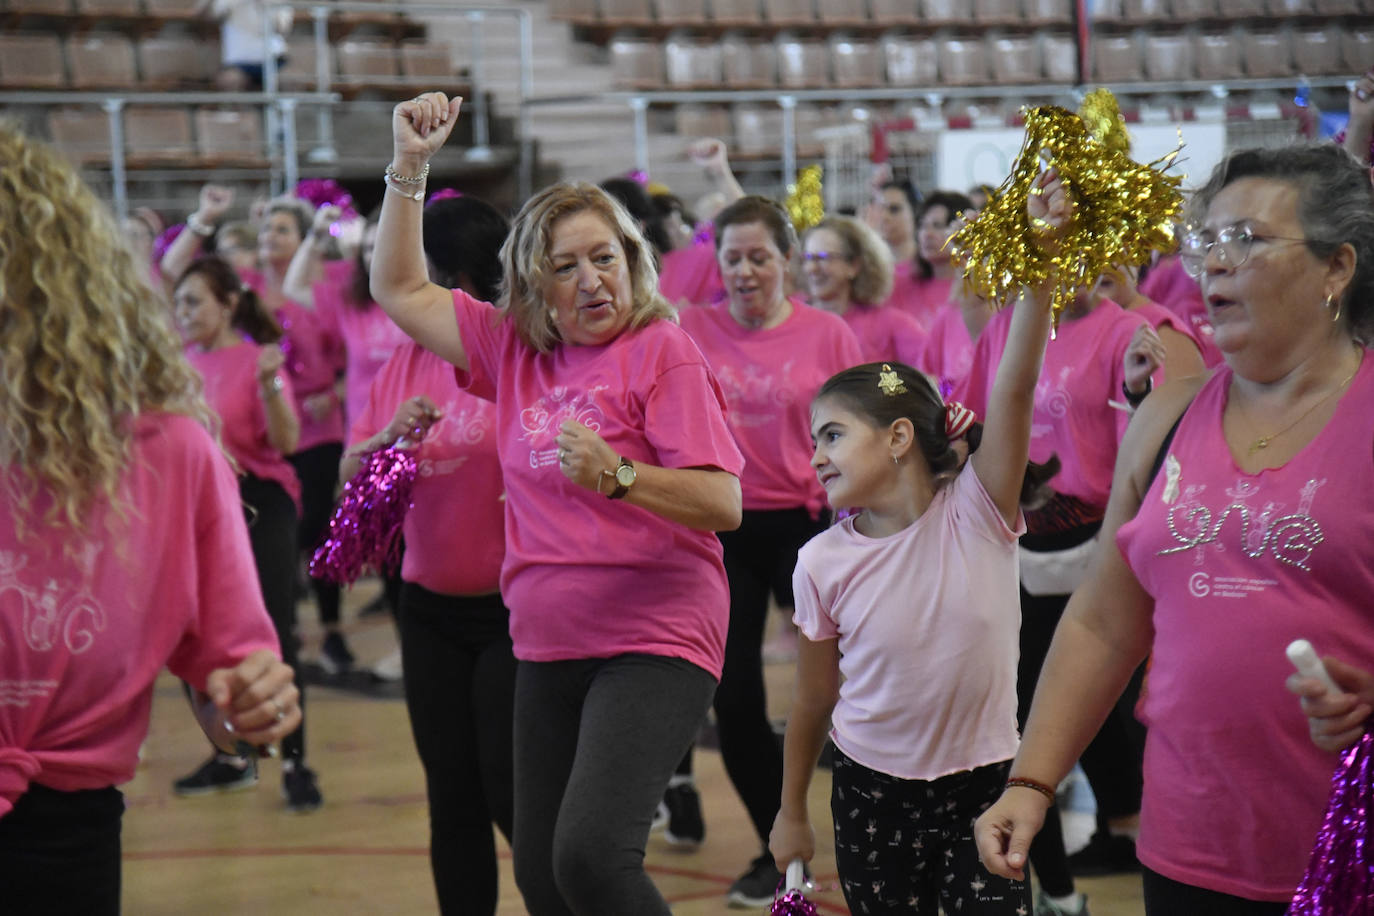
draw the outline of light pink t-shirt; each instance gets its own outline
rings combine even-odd
[[[911,261],[904,261],[894,265],[894,281],[893,290],[886,304],[890,306],[895,306],[913,316],[926,328],[930,326],[938,309],[948,301],[954,278],[921,278],[917,266]]]
[[[1059,456],[1063,468],[1050,482],[1055,492],[1073,496],[1100,510],[1106,506],[1120,438],[1129,422],[1130,413],[1108,405],[1108,401],[1123,402],[1123,357],[1136,328],[1147,321],[1141,314],[1126,311],[1106,299],[1078,321],[1061,320],[1055,337],[1049,341],[1035,395],[1029,456],[1035,462],[1045,462],[1053,453]],[[985,413],[996,371],[1006,344],[1013,309],[1003,309],[991,319],[977,341],[970,371],[953,395],[982,418]]]
[[[1139,292],[1179,316],[1190,330],[1199,348],[1205,364],[1208,368],[1214,368],[1223,362],[1223,356],[1213,340],[1214,331],[1197,281],[1188,275],[1177,256],[1169,256],[1162,259],[1148,273],[1139,286]]]
[[[415,451],[418,467],[411,507],[404,521],[405,550],[401,578],[437,593],[449,595],[484,595],[497,590],[505,552],[503,484],[497,449],[495,404],[466,393],[455,383],[453,366],[409,340],[396,350],[376,375],[363,410],[350,430],[350,446],[370,438],[390,423],[400,403],[417,395],[427,395],[442,413]]]
[[[957,303],[948,302],[938,309],[930,326],[925,350],[922,356],[922,364],[917,367],[936,378],[942,397],[949,398],[968,373],[972,363],[974,351],[974,341],[970,336],[961,308]]]
[[[564,420],[576,420],[595,430],[619,456],[665,468],[713,468],[738,476],[744,464],[725,417],[725,398],[699,350],[677,324],[660,319],[600,346],[557,345],[550,353],[539,353],[520,340],[513,325],[492,306],[454,290],[455,311],[471,371],[456,371],[457,382],[476,396],[496,401],[498,446],[506,489],[507,550],[500,589],[510,613],[515,656],[526,661],[551,661],[641,653],[682,658],[720,677],[729,602],[720,543],[712,532],[695,531],[642,508],[575,485],[559,471],[556,438]]]
[[[293,384],[295,401],[301,427],[298,452],[329,443],[342,443],[344,439],[343,405],[335,398],[325,416],[317,419],[305,406],[306,397],[332,391],[339,375],[346,367],[342,340],[326,326],[315,312],[287,299],[273,314],[285,333],[281,345],[286,357],[286,370]],[[261,273],[245,269],[239,276],[261,296],[267,282]]]
[[[300,512],[301,487],[293,467],[269,442],[266,409],[257,379],[257,363],[262,347],[253,342],[246,342],[212,351],[202,351],[193,345],[185,350],[188,361],[204,378],[206,400],[219,416],[222,424],[220,432],[222,444],[243,471],[261,479],[277,482],[290,495]],[[280,396],[292,405],[292,383],[289,377],[283,376],[285,387]]]
[[[327,332],[342,340],[346,356],[344,422],[351,427],[363,411],[373,379],[382,366],[401,345],[410,339],[373,300],[369,300],[361,305],[351,301],[354,265],[352,261],[336,261],[328,263],[325,281],[312,286],[315,309]]]
[[[928,335],[919,321],[909,314],[896,308],[855,303],[850,306],[842,316],[857,337],[865,361],[898,361],[925,371],[921,364],[927,344]]]
[[[659,290],[663,296],[676,306],[709,304],[720,300],[724,294],[724,285],[719,269],[714,243],[710,241],[699,241],[688,247],[667,252],[661,258],[661,268],[659,274]]]
[[[1304,873],[1323,814],[1337,757],[1314,746],[1297,699],[1284,688],[1292,669],[1283,651],[1294,638],[1309,639],[1320,654],[1337,657],[1367,671],[1374,666],[1374,362],[1369,353],[1325,429],[1284,466],[1250,475],[1238,469],[1220,430],[1231,372],[1223,368],[1205,384],[1182,419],[1169,448],[1169,458],[1149,489],[1135,518],[1120,528],[1116,542],[1143,587],[1154,598],[1152,661],[1139,715],[1148,728],[1144,765],[1145,786],[1138,851],[1142,863],[1171,879],[1251,899],[1288,901]]]
[[[149,412],[137,420],[128,467],[119,488],[127,513],[119,518],[102,505],[94,508],[86,519],[92,532],[112,531],[67,556],[63,540],[41,525],[21,542],[12,524],[0,526],[0,817],[35,782],[62,791],[97,789],[133,779],[140,744],[147,732],[154,683],[164,666],[200,690],[211,670],[234,665],[259,648],[277,651],[277,640],[261,596],[235,480],[224,457],[206,431],[187,417]],[[50,501],[40,496],[30,517],[40,520]]]
[[[855,531],[855,517],[846,518],[802,547],[794,575],[795,622],[809,641],[839,638],[841,688],[832,717],[832,739],[845,754],[867,767],[903,779],[929,780],[1012,758],[1018,747],[1016,683],[1020,619],[1017,540],[1025,525],[1018,517],[1017,530],[1010,529],[970,466],[937,493],[924,514],[905,530],[884,538],[869,538]]]
[[[745,510],[774,510],[804,507],[816,518],[826,500],[810,462],[813,451],[810,435],[810,405],[819,387],[833,374],[865,361],[858,340],[842,318],[792,300],[792,314],[775,328],[756,330],[743,327],[730,314],[727,304],[683,309],[679,319],[706,356],[728,402],[730,426],[747,462],[741,483]]]

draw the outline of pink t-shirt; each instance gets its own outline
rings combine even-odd
[[[224,446],[243,472],[281,484],[300,510],[301,487],[293,467],[269,442],[266,409],[257,379],[257,363],[262,347],[254,343],[246,342],[212,351],[202,351],[193,345],[185,351],[188,360],[204,379],[206,400],[219,416],[222,424],[220,434]],[[293,402],[290,378],[283,376],[285,387],[280,396],[289,404]]]
[[[917,367],[935,377],[942,397],[948,398],[969,372],[974,355],[974,342],[970,335],[960,307],[957,303],[948,302],[938,309],[930,326],[925,350]]]
[[[496,401],[498,446],[506,489],[506,553],[500,589],[510,611],[515,656],[527,661],[550,661],[641,653],[682,658],[720,677],[729,602],[720,543],[713,533],[693,530],[639,507],[575,485],[559,471],[556,440],[562,422],[572,418],[595,430],[619,456],[666,468],[714,468],[739,476],[744,461],[729,431],[724,397],[699,350],[674,322],[658,320],[600,346],[557,345],[549,354],[532,350],[493,306],[454,290],[455,313],[471,369],[455,373],[459,383],[476,396]]]
[[[792,300],[792,314],[775,328],[755,330],[742,327],[731,315],[727,304],[684,309],[680,321],[707,357],[728,402],[730,426],[746,461],[741,483],[745,510],[775,510],[805,507],[814,519],[825,504],[825,495],[810,464],[813,448],[810,437],[810,404],[821,385],[833,374],[865,361],[858,340],[842,318]]]
[[[1061,321],[1054,338],[1049,341],[1036,391],[1029,456],[1038,463],[1057,453],[1063,468],[1050,482],[1056,492],[1072,496],[1100,510],[1106,506],[1120,438],[1131,414],[1108,405],[1108,401],[1123,402],[1123,357],[1136,328],[1147,320],[1140,314],[1127,311],[1107,299],[1082,318]],[[953,396],[984,418],[996,371],[1006,344],[1013,310],[1005,307],[991,319],[977,341],[969,373]]]
[[[410,340],[397,349],[376,375],[363,410],[350,430],[349,445],[366,440],[389,424],[401,402],[421,394],[428,396],[443,413],[416,449],[418,473],[404,525],[405,550],[401,576],[436,593],[451,595],[487,594],[497,590],[505,551],[503,485],[497,447],[495,405],[461,390],[455,382],[452,366]]]
[[[850,306],[842,316],[857,338],[865,361],[898,361],[925,371],[921,364],[927,344],[927,334],[921,323],[909,314],[896,308],[855,303]]]
[[[1223,362],[1223,356],[1213,340],[1214,331],[1197,281],[1188,275],[1177,255],[1162,258],[1148,273],[1139,286],[1139,292],[1180,317],[1189,329],[1199,347],[1205,366],[1214,368]]]
[[[930,327],[937,310],[948,301],[954,278],[921,278],[917,266],[911,261],[904,261],[894,265],[894,281],[893,290],[887,302],[888,306],[895,306],[915,317],[923,327]]]
[[[1149,301],[1129,310],[1144,317],[1151,327],[1158,331],[1161,327],[1166,327],[1186,337],[1197,347],[1198,343],[1194,330],[1188,326],[1186,322],[1176,314],[1153,301]]]
[[[724,294],[724,285],[719,269],[713,241],[700,241],[688,247],[667,252],[661,258],[661,267],[659,273],[659,290],[668,301],[677,306],[708,304],[720,300]]]
[[[867,767],[903,779],[928,780],[1013,758],[1018,746],[1016,682],[1020,623],[1017,540],[1025,525],[1018,517],[1017,531],[1008,527],[971,466],[938,492],[923,515],[903,531],[884,538],[869,538],[855,531],[855,517],[846,518],[802,547],[794,574],[795,622],[809,641],[838,638],[842,681],[832,720],[832,739],[845,754]]]
[[[286,370],[294,385],[294,396],[301,427],[298,452],[328,443],[341,443],[344,439],[343,405],[335,399],[323,417],[317,419],[305,406],[306,399],[312,395],[332,391],[339,375],[346,367],[342,340],[326,326],[315,312],[287,299],[273,314],[285,333],[281,345],[286,357]],[[245,270],[239,276],[261,296],[267,283],[261,273]]]
[[[0,526],[0,817],[35,782],[62,791],[97,789],[133,779],[140,744],[147,732],[154,683],[164,666],[200,690],[212,670],[232,666],[257,649],[277,650],[277,640],[261,596],[235,480],[224,457],[206,431],[187,417],[150,412],[137,420],[128,467],[119,488],[126,514],[117,517],[101,504],[86,519],[97,539],[68,556],[63,539],[40,525],[21,542],[13,525]],[[40,520],[50,501],[42,497],[34,503],[32,518]]]
[[[1183,417],[1165,461],[1135,518],[1119,529],[1117,543],[1145,590],[1154,598],[1152,662],[1139,713],[1148,730],[1144,764],[1145,788],[1138,851],[1142,863],[1174,880],[1252,899],[1287,901],[1303,875],[1323,814],[1337,757],[1314,746],[1297,699],[1284,688],[1292,669],[1283,652],[1290,640],[1308,638],[1318,650],[1367,670],[1374,669],[1374,550],[1374,361],[1368,355],[1325,429],[1283,467],[1250,474],[1238,470],[1220,430],[1231,372],[1223,368],[1205,384]]]
[[[351,427],[363,411],[373,379],[397,348],[410,339],[374,301],[369,300],[360,306],[351,300],[354,265],[351,261],[335,261],[327,265],[325,281],[313,285],[314,307],[327,333],[342,340],[346,355],[345,372],[346,397],[344,422]]]

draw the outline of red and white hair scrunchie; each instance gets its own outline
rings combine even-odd
[[[948,401],[945,406],[945,430],[947,437],[951,442],[964,436],[977,419],[974,412],[957,401]]]

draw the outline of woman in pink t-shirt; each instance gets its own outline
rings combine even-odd
[[[58,153],[0,123],[0,302],[4,381],[0,389],[0,606],[0,908],[9,916],[70,913],[110,916],[120,911],[120,830],[124,804],[117,786],[132,780],[147,729],[156,679],[166,666],[196,691],[205,733],[227,750],[240,741],[266,746],[294,729],[300,720],[291,670],[278,659],[276,639],[256,582],[232,473],[209,431],[215,424],[161,303],[147,287],[147,263],[130,255],[112,216]]]
[[[914,229],[910,241],[900,246],[892,246],[895,266],[893,289],[889,303],[916,317],[927,328],[939,307],[947,301],[956,274],[945,245],[962,213],[972,213],[972,202],[961,193],[946,191],[936,191],[924,197],[914,214]],[[894,192],[884,191],[885,196]]]
[[[294,451],[301,431],[284,367],[286,360],[279,345],[282,331],[253,292],[243,288],[230,265],[214,257],[197,260],[177,281],[173,290],[176,320],[188,345],[186,357],[203,378],[207,400],[220,419],[220,433],[227,451],[238,466],[240,496],[249,518],[249,534],[263,597],[276,628],[286,663],[296,666],[296,529],[302,489],[286,456]],[[215,753],[195,772],[173,783],[178,795],[189,796],[232,789],[256,782],[256,772],[247,756]],[[300,727],[283,741],[283,791],[290,811],[309,811],[322,803],[314,772],[305,765],[304,718]],[[297,678],[303,712],[305,683]]]
[[[810,399],[828,375],[864,361],[858,340],[842,318],[787,298],[784,285],[788,261],[797,241],[786,211],[768,198],[748,196],[725,208],[716,217],[718,257],[728,299],[723,303],[684,310],[680,320],[709,361],[728,399],[730,425],[747,461],[742,481],[744,518],[739,530],[721,533],[731,598],[724,673],[714,701],[724,764],[757,832],[761,852],[727,892],[734,905],[767,906],[780,879],[766,850],[767,834],[777,809],[782,777],[782,758],[768,718],[761,652],[770,594],[784,607],[791,606],[790,572],[800,546],[821,529],[824,496],[806,460],[810,450],[807,409]]]
[[[1374,366],[1362,344],[1374,331],[1374,199],[1366,172],[1331,146],[1239,151],[1220,164],[1192,204],[1194,231],[1182,241],[1182,259],[1199,281],[1227,366],[1209,376],[1169,383],[1144,401],[1125,437],[1092,573],[1070,601],[1043,673],[1013,774],[1052,785],[1065,775],[1137,666],[1150,655],[1150,676],[1140,713],[1148,728],[1138,854],[1144,868],[1146,913],[1283,914],[1305,869],[1321,820],[1335,758],[1311,745],[1308,719],[1283,686],[1292,669],[1283,655],[1287,643],[1300,636],[1368,671],[1374,656],[1368,597],[1374,589],[1374,557],[1368,548],[1374,525]],[[991,871],[1018,875],[1047,803],[1035,792],[1009,789],[978,824],[980,850]],[[1339,734],[1368,716],[1374,697],[1367,680],[1332,664],[1341,693],[1323,696],[1321,685],[1300,677],[1293,686],[1306,696],[1316,734]]]
[[[865,360],[896,360],[926,371],[921,359],[927,343],[926,333],[917,319],[898,309],[884,307],[892,287],[892,262],[886,247],[873,230],[852,217],[830,216],[808,230],[802,244],[803,273],[811,306],[842,316],[858,338]]]
[[[967,284],[961,280],[952,285],[949,300],[939,308],[928,330],[927,344],[921,363],[924,370],[937,380],[938,389],[943,397],[949,397],[962,382],[972,366],[975,342],[996,312],[991,304],[968,288]]]
[[[1020,506],[1037,496],[1055,465],[1027,468],[1033,395],[1050,327],[1048,289],[1026,294],[1014,307],[1013,324],[982,427],[964,406],[945,403],[925,376],[905,364],[870,363],[841,372],[825,382],[811,406],[812,463],[832,507],[860,510],[803,546],[794,574],[797,622],[802,631],[793,708],[785,736],[786,782],[769,845],[779,868],[816,852],[806,797],[828,730],[836,745],[832,791],[837,869],[852,913],[945,911],[1024,916],[1031,903],[1028,883],[989,877],[978,862],[971,821],[998,796],[1016,747],[1017,571],[1017,537],[1024,529]],[[1039,178],[1028,216],[1062,229],[1072,216],[1071,200],[1051,170]]]
[[[364,456],[410,435],[419,470],[404,526],[405,546],[397,611],[406,704],[416,745],[425,772],[430,820],[430,864],[441,913],[494,914],[498,903],[498,865],[492,823],[511,841],[513,813],[512,725],[516,666],[509,630],[510,613],[499,595],[500,571],[505,552],[502,478],[497,447],[496,406],[457,387],[452,365],[407,339],[375,375],[365,407],[354,423],[340,473],[345,480],[356,474]],[[476,299],[491,301],[499,296],[499,250],[510,228],[505,218],[487,203],[469,196],[429,203],[423,215],[429,274],[440,286],[461,288]]]
[[[658,293],[652,255],[632,218],[604,192],[590,185],[554,185],[525,203],[504,249],[500,308],[428,282],[422,251],[422,205],[427,166],[457,122],[459,102],[436,92],[399,104],[393,112],[394,159],[389,165],[372,278],[373,296],[415,341],[455,366],[459,385],[494,404],[505,492],[506,553],[501,578],[518,668],[515,705],[514,875],[531,914],[668,914],[670,909],[642,867],[653,812],[705,713],[723,662],[728,593],[716,530],[739,524],[741,456],[729,432],[723,396],[699,351],[671,318],[674,312]]]

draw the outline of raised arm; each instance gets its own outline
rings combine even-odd
[[[727,147],[723,141],[715,138],[704,138],[696,141],[689,146],[688,153],[691,159],[701,167],[714,188],[724,199],[723,206],[727,206],[745,196],[744,191],[733,173],[728,161]]]
[[[159,270],[164,280],[164,284],[170,287],[202,252],[208,239],[212,238],[218,225],[229,211],[234,198],[232,189],[208,183],[200,188],[198,209],[187,217],[185,228],[169,245],[159,264]]]
[[[1008,524],[1015,525],[1028,455],[1035,391],[1041,370],[1050,327],[1049,289],[1024,291],[1012,306],[1014,310],[1006,345],[988,398],[982,443],[969,462]],[[1053,168],[1038,174],[1028,200],[1028,219],[1042,229],[1048,245],[1068,226],[1074,204]]]
[[[294,255],[283,280],[283,296],[313,310],[313,286],[320,278],[326,237],[330,227],[340,216],[342,212],[338,206],[330,205],[322,207],[316,211],[311,227]]]
[[[1153,603],[1116,546],[1116,531],[1136,514],[1149,487],[1154,459],[1166,434],[1200,387],[1201,377],[1164,385],[1141,406],[1122,442],[1098,547],[1086,582],[1075,591],[1059,624],[1036,690],[1033,706],[1011,774],[1053,789],[1065,777],[1099,728],[1151,646]],[[1030,842],[1042,825],[1050,800],[1031,788],[1011,787],[975,823],[975,837],[983,863],[995,874],[1022,879]]]
[[[465,371],[470,365],[458,328],[451,291],[429,281],[422,243],[424,177],[430,160],[447,139],[457,121],[461,98],[450,99],[441,92],[430,92],[395,106],[392,117],[393,156],[382,206],[370,280],[371,296],[403,331],[423,347]]]
[[[1374,138],[1374,67],[1357,80],[1350,92],[1349,103],[1349,116],[1343,146],[1362,163],[1367,167],[1374,164],[1370,159],[1371,142]]]

